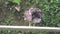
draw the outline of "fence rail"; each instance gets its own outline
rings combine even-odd
[[[6,29],[11,30],[25,30],[23,31],[27,30],[34,31],[34,30],[41,31],[60,31],[60,28],[58,27],[41,27],[29,26],[1,26],[0,24],[0,29],[2,30]]]

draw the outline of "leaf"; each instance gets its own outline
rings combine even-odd
[[[19,5],[21,1],[22,0],[13,0],[13,2],[18,4]]]

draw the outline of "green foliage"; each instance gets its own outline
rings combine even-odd
[[[16,19],[17,20],[17,22],[21,23],[23,21],[22,19],[23,19],[24,10],[26,10],[28,8],[28,9],[32,7],[34,7],[34,8],[36,7],[36,8],[40,8],[42,11],[44,15],[43,15],[43,17],[42,17],[42,23],[41,24],[36,24],[37,26],[53,26],[53,27],[59,27],[60,26],[60,0],[26,0],[24,2],[22,0],[13,0],[13,1],[11,0],[12,2],[21,3],[20,7],[21,6],[21,12],[17,12],[13,7],[12,10],[10,10],[10,13],[12,13],[9,15],[10,17],[8,17],[8,20],[5,20],[5,22],[7,22],[9,24],[11,23],[13,25],[12,21],[13,22],[13,19]],[[1,4],[1,6],[5,6],[5,4]],[[11,9],[8,7],[8,9]],[[0,16],[0,17],[2,17]],[[15,18],[15,17],[17,17]],[[21,19],[21,21],[20,20]],[[23,22],[23,23],[25,23]],[[2,3],[3,3],[3,2]],[[14,10],[13,9],[14,9]],[[0,18],[1,19],[1,18]],[[9,23],[8,22],[9,22]]]
[[[40,31],[31,31],[27,32],[29,31],[25,31],[15,30],[9,30],[5,29],[7,30],[0,30],[0,34],[60,34],[60,32],[52,32]]]
[[[22,0],[13,0],[13,2],[18,4],[19,6],[21,1]]]

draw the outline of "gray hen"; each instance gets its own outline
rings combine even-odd
[[[25,11],[24,16],[24,20],[34,23],[40,23],[41,21],[42,15],[43,15],[41,10],[38,8],[30,8],[29,10]]]

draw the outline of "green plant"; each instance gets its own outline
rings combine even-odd
[[[22,0],[12,0],[12,2],[17,3],[19,6],[21,1]]]

